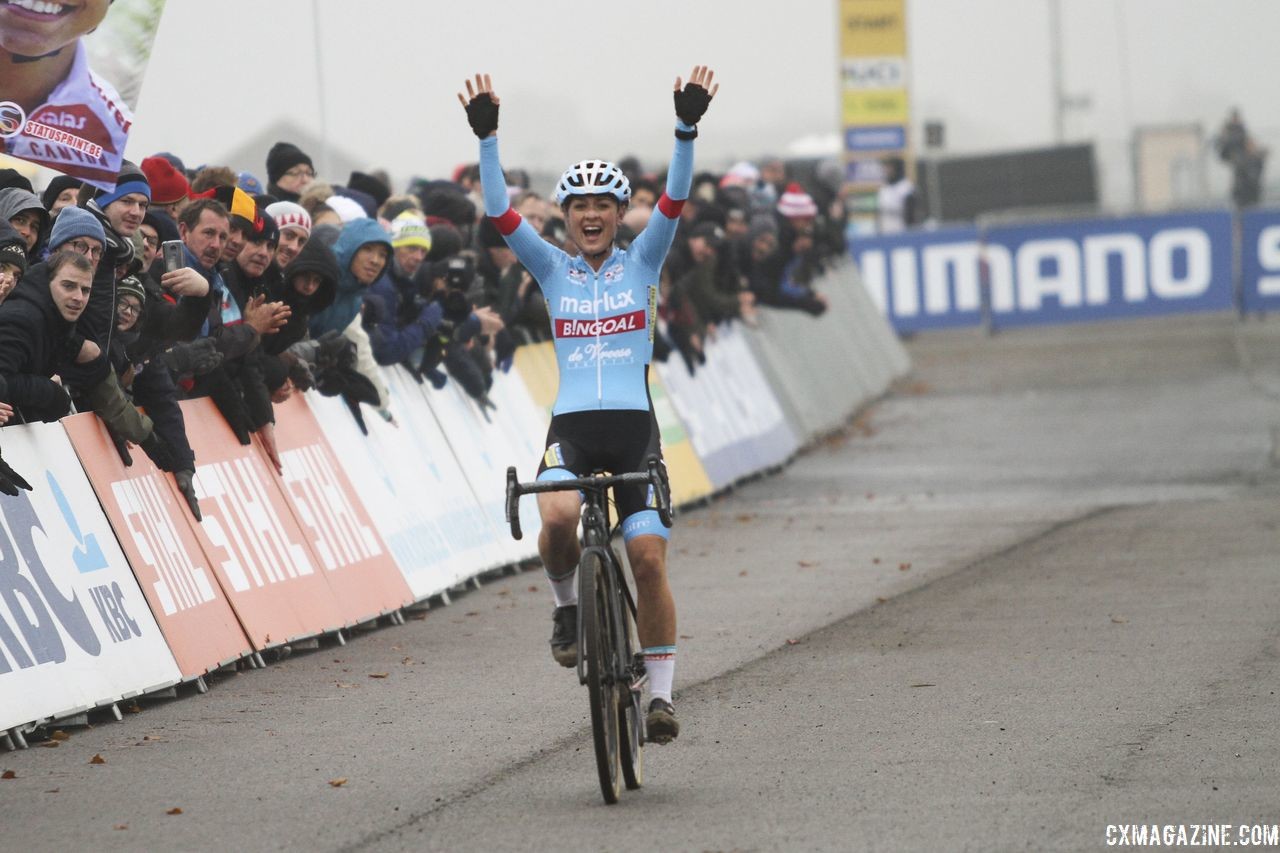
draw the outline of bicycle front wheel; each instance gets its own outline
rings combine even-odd
[[[602,794],[606,804],[617,803],[620,793],[619,726],[618,686],[614,669],[617,652],[615,645],[616,629],[613,616],[611,581],[604,561],[598,552],[590,550],[583,554],[579,569],[579,604],[582,621],[582,635],[579,652],[585,656],[596,762]]]
[[[640,688],[632,689],[632,684],[640,684],[639,680],[644,674],[643,661],[638,652],[637,632],[630,607],[619,595],[615,600],[618,631],[617,665],[619,672],[626,673],[626,677],[618,686],[617,693],[618,707],[617,711],[620,731],[620,758],[625,785],[633,791],[643,785],[643,718]],[[619,571],[618,583],[625,583]]]

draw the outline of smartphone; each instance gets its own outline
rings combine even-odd
[[[185,267],[185,261],[183,251],[183,242],[179,240],[170,240],[162,242],[162,254],[166,272],[171,272]]]

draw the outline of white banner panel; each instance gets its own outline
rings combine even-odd
[[[308,392],[306,397],[344,469],[355,486],[416,598],[420,599],[439,593],[496,563],[493,533],[416,382],[401,368],[383,369],[397,423],[389,424],[368,408],[363,409],[369,435],[363,435],[342,400]]]
[[[57,716],[68,715],[178,683],[181,675],[62,427],[57,423],[10,427],[3,430],[4,457],[34,488],[15,497],[0,494],[0,729]]]
[[[497,373],[489,395],[498,409],[489,413],[494,423],[506,436],[511,458],[503,464],[503,478],[507,465],[514,465],[522,481],[533,480],[544,448],[549,421],[547,411],[535,402],[522,377],[513,370],[507,374]],[[535,498],[527,497],[520,501],[520,519],[524,539],[518,542],[510,538],[509,527],[505,519],[505,505],[498,518],[500,537],[509,541],[517,560],[529,559],[538,556],[537,539],[541,526]],[[504,481],[499,481],[498,488],[505,494]],[[485,492],[494,485],[486,482]]]
[[[518,542],[511,538],[505,515],[505,480],[507,467],[514,464],[523,480],[533,479],[542,452],[547,423],[534,412],[531,399],[525,412],[527,426],[522,425],[519,411],[510,411],[502,406],[518,406],[519,395],[507,386],[520,384],[519,376],[499,374],[494,380],[493,399],[498,408],[487,410],[487,418],[454,380],[439,390],[425,386],[424,393],[492,529],[498,556],[497,560],[485,568],[518,562],[536,553],[536,536],[540,526],[534,500],[521,500],[521,522],[526,537]],[[529,393],[520,387],[526,399]]]
[[[706,361],[691,378],[682,360],[674,358],[657,368],[680,416],[695,450],[715,488],[721,489],[752,473],[784,462],[798,449],[798,441],[761,370],[735,324],[718,327],[716,340],[707,342]]]

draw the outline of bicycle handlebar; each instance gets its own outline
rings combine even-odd
[[[523,495],[558,491],[587,490],[602,492],[616,485],[648,483],[653,487],[657,511],[664,526],[670,528],[672,521],[668,479],[665,468],[654,455],[646,460],[647,471],[610,475],[520,483],[514,466],[507,468],[506,489],[506,516],[514,540],[523,539],[518,510],[519,498]]]

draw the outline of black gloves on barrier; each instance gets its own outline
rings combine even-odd
[[[495,132],[498,126],[498,120],[499,106],[487,92],[482,92],[470,100],[466,107],[467,118],[472,129],[478,138],[483,139]]]
[[[203,389],[218,408],[224,419],[233,432],[240,444],[245,446],[250,445],[251,419],[242,394],[223,368],[219,368],[210,372],[203,381]]]
[[[694,83],[687,83],[684,88],[673,93],[676,113],[681,122],[687,125],[695,126],[705,113],[711,101],[711,96],[707,89]]]
[[[216,350],[216,343],[213,338],[207,337],[188,343],[175,345],[161,356],[161,360],[174,375],[179,376],[190,374],[199,376],[209,373],[223,362],[223,354]]]
[[[177,456],[172,446],[162,438],[153,430],[139,445],[155,465],[160,469],[169,472],[174,472],[179,464]],[[125,467],[132,467],[133,459],[126,440],[111,430],[107,431]]]
[[[12,496],[17,496],[20,489],[29,491],[33,488],[23,477],[16,472],[0,456],[0,492]]]
[[[176,472],[180,463],[172,446],[153,430],[139,445],[155,465],[166,472]]]
[[[286,352],[281,354],[279,358],[286,368],[288,378],[297,389],[301,391],[311,390],[315,385],[315,378],[310,366],[306,361],[290,353]]]
[[[114,446],[118,453],[124,466],[127,467],[132,467],[133,461],[131,454],[128,448],[128,442],[113,431],[108,428],[108,433]]]
[[[188,469],[173,473],[175,482],[186,500],[192,514],[197,522],[202,522],[202,516],[193,483],[194,472]]]

